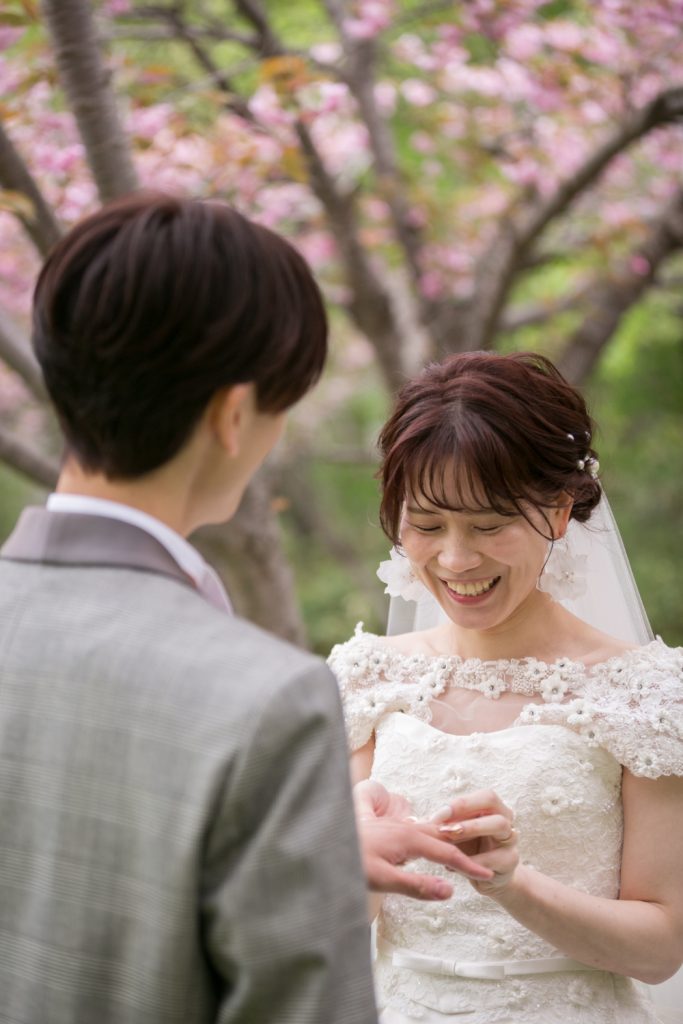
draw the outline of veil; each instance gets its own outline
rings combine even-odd
[[[644,645],[654,638],[628,559],[618,528],[607,499],[604,493],[588,524],[571,521],[567,533],[567,559],[585,575],[585,586],[582,593],[558,598],[561,604],[579,618],[602,631],[627,643]],[[388,635],[426,629],[447,618],[436,600],[422,584],[413,584],[409,590],[410,600],[398,595],[391,585],[386,589],[391,595],[387,627]]]

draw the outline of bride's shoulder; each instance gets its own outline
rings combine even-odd
[[[640,646],[625,647],[574,676],[567,699],[560,701],[545,696],[542,704],[529,705],[522,713],[521,721],[526,724],[560,724],[580,734],[590,746],[601,746],[634,775],[653,778],[665,775],[683,776],[683,649],[668,647],[660,638]],[[578,666],[569,664],[568,671],[576,671]]]
[[[585,667],[590,675],[606,680],[626,669],[633,671],[656,669],[680,670],[683,665],[683,649],[668,647],[659,636],[644,644],[629,643],[589,625],[563,609],[563,617],[559,622],[560,627],[552,638],[552,643],[561,654],[562,659],[567,659]]]
[[[400,636],[385,637],[363,631],[363,624],[359,623],[353,636],[345,642],[335,645],[327,662],[337,678],[342,699],[349,743],[353,751],[367,742],[381,717],[387,712],[411,710],[415,707],[426,707],[426,684],[423,680],[428,664],[423,655],[414,645],[419,633],[408,634],[410,642],[403,642]]]
[[[363,622],[358,622],[355,628],[354,632],[350,638],[334,645],[328,658],[330,663],[356,655],[360,652],[382,646],[383,638],[378,635],[365,631]]]
[[[643,645],[607,644],[595,652],[595,657],[590,660],[597,676],[612,681],[624,673],[630,676],[647,675],[654,681],[657,677],[671,679],[683,683],[683,647],[669,647],[659,636],[651,641]]]
[[[434,643],[434,636],[436,631],[432,629],[388,636],[371,633],[364,630],[363,623],[359,621],[351,638],[334,646],[328,659],[330,663],[345,662],[363,655],[374,654],[399,663],[404,658],[413,658],[417,655],[432,656],[440,653]]]
[[[427,657],[435,657],[443,654],[438,638],[440,634],[439,626],[430,629],[383,637],[384,644],[387,648],[399,655],[410,657],[417,655],[423,655]]]

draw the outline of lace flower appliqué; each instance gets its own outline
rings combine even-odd
[[[561,702],[568,690],[568,685],[562,678],[559,673],[555,672],[546,679],[541,688],[541,694],[545,702]]]
[[[542,799],[541,808],[544,813],[550,816],[556,816],[564,811],[578,806],[582,803],[582,799],[573,799],[564,789],[557,786],[549,786],[542,792]]]
[[[377,570],[377,577],[386,584],[385,593],[392,597],[400,597],[408,601],[420,601],[429,597],[429,590],[418,580],[413,571],[408,558],[393,547],[390,552],[390,559],[381,562]]]
[[[538,589],[548,594],[557,601],[577,599],[586,593],[587,556],[575,554],[566,538],[561,538],[553,543],[551,551],[538,584]]]

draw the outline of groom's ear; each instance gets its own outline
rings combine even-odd
[[[208,422],[215,438],[229,456],[236,457],[240,454],[248,427],[255,405],[254,385],[250,383],[240,383],[222,389],[213,396],[208,411]]]

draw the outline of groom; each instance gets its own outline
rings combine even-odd
[[[286,412],[318,379],[326,355],[327,325],[320,294],[304,261],[287,242],[222,205],[141,193],[110,205],[79,224],[54,248],[38,280],[34,304],[34,346],[69,446],[57,489],[44,509],[26,509],[0,557],[0,1018],[36,1024],[172,1024],[267,1024],[370,1024],[376,1020],[370,975],[365,899],[336,685],[325,664],[233,616],[219,579],[184,538],[202,524],[230,519],[249,480],[282,433]],[[388,818],[366,797],[362,819],[362,860],[370,886],[438,899],[449,893],[443,882],[404,873],[395,865],[426,855],[460,870],[468,860],[426,828]]]

